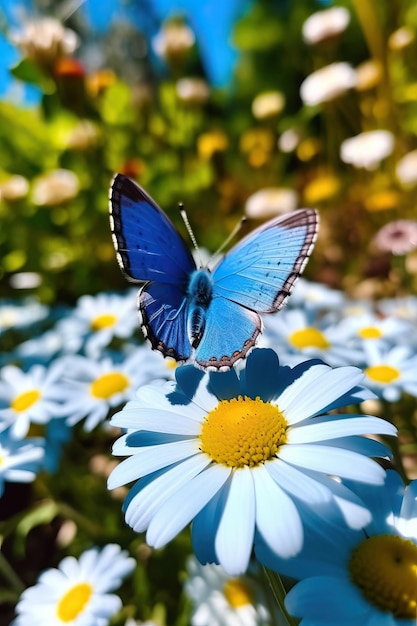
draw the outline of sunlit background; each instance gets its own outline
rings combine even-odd
[[[108,189],[116,171],[129,176],[145,188],[187,238],[177,205],[182,201],[200,247],[214,253],[244,215],[247,219],[238,237],[270,218],[303,207],[318,208],[321,223],[318,241],[304,275],[319,291],[300,291],[293,304],[303,309],[307,319],[293,323],[290,309],[278,332],[281,349],[305,350],[307,338],[288,334],[312,326],[313,300],[322,307],[314,322],[318,329],[305,355],[326,358],[323,351],[338,337],[340,350],[329,355],[330,365],[366,365],[353,345],[352,352],[343,350],[344,334],[331,329],[341,298],[344,317],[373,312],[366,329],[393,315],[401,324],[388,330],[389,346],[407,345],[413,357],[417,348],[417,2],[413,0],[342,0],[336,3],[313,0],[2,0],[0,10],[0,333],[1,364],[25,367],[38,363],[47,367],[60,350],[75,354],[84,340],[90,347],[89,357],[109,344],[116,351],[131,331],[141,345],[134,297],[117,264],[108,221]],[[81,428],[48,479],[43,474],[34,488],[13,484],[0,503],[3,527],[9,559],[25,585],[33,584],[42,568],[55,566],[62,556],[110,540],[128,546],[133,534],[123,524],[120,507],[124,492],[110,500],[104,483],[113,462],[109,453],[114,432],[93,429],[116,405],[110,403],[87,433]],[[126,610],[111,624],[126,625],[129,619],[153,619],[158,626],[187,625],[190,606],[179,597],[190,540],[187,534],[156,555],[138,538],[133,549],[140,564]],[[401,457],[410,478],[417,476],[417,425],[415,393],[405,386],[399,395],[384,396],[376,409],[400,426]],[[103,294],[129,294],[125,320],[117,330],[90,344],[78,326],[60,318],[75,307],[91,332],[101,331],[122,304],[92,299]],[[6,607],[8,625],[21,588],[3,563],[4,590],[0,599]],[[30,342],[42,337],[43,345]]]

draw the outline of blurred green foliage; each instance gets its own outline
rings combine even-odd
[[[123,282],[116,265],[107,219],[107,194],[112,175],[119,170],[138,180],[182,229],[175,206],[183,201],[200,244],[212,250],[219,246],[242,214],[247,197],[261,187],[293,187],[299,194],[301,204],[317,204],[326,223],[326,248],[319,245],[314,262],[319,278],[338,286],[360,281],[375,274],[385,279],[390,272],[385,259],[369,260],[369,243],[376,230],[389,220],[415,214],[414,189],[401,189],[394,175],[395,161],[416,144],[417,125],[416,52],[415,32],[417,13],[413,2],[343,2],[352,17],[345,33],[313,47],[302,40],[301,29],[306,17],[323,6],[310,0],[286,4],[286,8],[258,0],[235,26],[233,40],[240,53],[233,83],[227,90],[215,90],[187,70],[202,67],[196,61],[197,49],[195,45],[180,58],[168,59],[171,74],[160,80],[152,70],[148,56],[141,59],[137,82],[128,83],[118,78],[110,67],[90,74],[73,56],[57,59],[52,71],[25,57],[12,71],[19,79],[37,84],[44,94],[39,108],[30,109],[8,102],[0,102],[0,186],[16,174],[27,180],[29,190],[21,195],[3,192],[0,213],[1,222],[0,241],[3,280],[0,295],[10,296],[9,278],[16,272],[38,272],[43,279],[36,291],[43,301],[72,301],[82,293],[122,287]],[[305,106],[299,96],[300,84],[310,72],[331,62],[343,60],[355,66],[369,59],[380,64],[382,72],[379,82],[368,89],[352,91],[321,106]],[[376,127],[392,131],[397,139],[393,155],[374,172],[358,171],[340,161],[338,148],[344,138]],[[47,173],[57,169],[71,170],[78,181],[78,188],[62,199],[58,192],[47,200],[37,197],[37,184]],[[255,118],[251,108],[255,96],[270,90],[282,92],[286,102],[282,111]],[[389,47],[389,35],[400,26],[413,34],[411,42],[402,48]],[[293,129],[301,140],[292,152],[283,152],[277,143],[284,130]],[[324,174],[338,180],[328,198],[318,183]],[[383,210],[365,208],[370,195],[380,193]],[[306,193],[312,180],[318,180],[315,193]],[[191,79],[187,87],[179,87],[183,79]]]

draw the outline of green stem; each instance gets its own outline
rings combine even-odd
[[[9,582],[14,591],[19,595],[25,590],[25,586],[14,570],[6,559],[3,553],[0,550],[0,574],[5,580]]]
[[[298,620],[289,615],[286,610],[284,600],[285,600],[286,592],[279,574],[268,568],[264,566],[264,572],[267,579],[282,616],[285,620],[285,623],[289,626],[297,626]]]

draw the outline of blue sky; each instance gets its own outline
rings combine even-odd
[[[229,82],[236,58],[236,52],[230,44],[230,37],[233,25],[236,20],[250,4],[252,0],[177,0],[138,0],[125,4],[122,0],[86,0],[80,9],[91,29],[97,33],[105,32],[112,20],[125,18],[136,24],[141,31],[150,39],[155,35],[161,23],[167,18],[176,14],[185,14],[195,33],[207,75],[212,84],[216,86],[225,86]],[[19,60],[19,54],[4,36],[0,34],[0,98],[9,93],[13,83],[7,69]],[[1,10],[9,26],[18,27],[23,18],[34,14],[30,0],[2,0]],[[39,97],[33,88],[23,87],[24,101],[28,103],[35,102]]]

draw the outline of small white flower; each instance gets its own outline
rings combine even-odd
[[[72,200],[78,193],[79,189],[79,181],[77,175],[72,171],[64,169],[57,169],[42,175],[34,182],[32,193],[32,199],[34,204],[44,206],[55,206]]]
[[[10,427],[11,435],[15,438],[22,438],[26,436],[31,422],[38,424],[46,424],[53,417],[61,416],[62,373],[65,365],[63,359],[54,362],[48,369],[40,365],[33,365],[27,373],[13,365],[6,365],[0,371],[0,403],[5,407],[0,409],[0,429]]]
[[[14,201],[19,200],[25,197],[29,190],[29,184],[26,178],[20,175],[13,175],[0,183],[0,200],[9,201]]]
[[[316,71],[309,75],[303,82],[300,87],[300,95],[305,105],[314,106],[331,101],[342,95],[355,86],[356,82],[356,73],[353,67],[345,62],[335,62]]]
[[[278,140],[278,147],[282,152],[287,153],[293,152],[299,144],[301,140],[301,133],[294,128],[290,128],[284,131],[283,131]]]
[[[308,44],[312,45],[336,36],[345,31],[350,21],[350,12],[344,7],[337,6],[321,11],[317,12],[310,16],[304,23],[302,29],[303,38]]]
[[[397,163],[395,171],[396,172],[396,176],[400,183],[405,187],[411,187],[417,185],[417,150],[413,150],[404,155]]]
[[[130,337],[139,326],[139,321],[136,304],[136,296],[137,290],[130,290],[125,294],[111,294],[101,293],[95,296],[85,295],[80,297],[74,310],[73,314],[60,322],[60,330],[69,325],[69,332],[85,337],[85,353],[92,358],[98,358],[103,348],[109,344],[114,337],[125,339]]]
[[[379,396],[390,402],[398,401],[401,397],[404,391],[417,398],[417,357],[414,350],[409,346],[400,346],[388,347],[378,342],[366,342],[364,346],[366,357],[366,365],[364,372],[366,377],[365,384]]]
[[[186,24],[172,22],[164,25],[162,29],[154,38],[152,43],[155,53],[159,56],[166,59],[173,59],[184,56],[193,46],[195,42],[195,37],[193,32]]]
[[[72,30],[64,27],[62,23],[56,19],[51,17],[47,17],[37,20],[32,20],[19,32],[12,33],[12,39],[15,44],[19,46],[26,57],[42,66],[50,67],[60,57],[72,55],[79,44],[79,39],[76,33]]]
[[[187,572],[188,576],[185,583],[184,590],[193,603],[193,610],[191,618],[191,626],[257,626],[270,623],[270,617],[260,590],[249,576],[233,577],[227,574],[221,566],[213,564],[201,565],[193,555],[187,562]]]
[[[176,90],[178,98],[185,103],[194,104],[202,104],[206,102],[210,95],[210,90],[209,86],[205,80],[198,78],[181,78],[176,85]]]
[[[44,457],[45,452],[44,445],[44,440],[41,438],[30,438],[23,441],[17,440],[11,437],[9,430],[0,431],[0,498],[3,494],[5,482],[22,483],[33,481]]]
[[[172,372],[165,365],[159,354],[155,354],[146,346],[136,347],[132,354],[121,363],[115,364],[109,357],[98,362],[78,355],[66,357],[66,364],[65,379],[61,396],[63,404],[62,412],[67,416],[66,423],[72,426],[85,418],[84,429],[88,432],[92,430],[101,422],[105,420],[111,408],[118,407],[132,397],[139,386],[155,379],[166,379],[172,377]]]
[[[121,609],[122,603],[117,595],[108,593],[120,587],[123,579],[133,571],[136,562],[115,544],[108,544],[101,550],[93,548],[82,553],[78,560],[71,555],[63,559],[57,569],[51,568],[41,574],[36,585],[28,588],[24,591],[17,605],[16,610],[18,615],[11,626],[91,626],[107,626],[111,617]]]
[[[314,308],[307,312],[302,309],[292,309],[288,308],[280,312],[280,316],[269,316],[265,321],[265,329],[262,335],[259,345],[273,348],[278,351],[283,362],[292,366],[303,361],[308,358],[318,358],[334,367],[345,365],[360,365],[363,361],[363,349],[356,346],[347,346],[345,338],[341,336],[337,319],[335,323],[332,318],[322,318],[314,314]]]
[[[49,309],[47,306],[40,304],[37,300],[30,298],[22,299],[18,304],[6,301],[0,303],[0,332],[1,332],[9,328],[21,328],[28,326],[44,319],[49,315]]]
[[[287,213],[296,209],[298,202],[298,195],[292,188],[267,188],[259,190],[250,196],[246,201],[245,210],[246,215],[251,218],[264,218]]]
[[[377,168],[381,161],[391,154],[394,148],[394,136],[390,131],[382,130],[363,132],[342,142],[340,152],[340,157],[343,162],[351,164],[357,168],[363,168],[369,170],[373,170]]]
[[[278,115],[283,109],[285,105],[285,97],[280,91],[271,91],[262,93],[256,96],[252,103],[252,112],[255,118],[260,119],[266,119]]]

